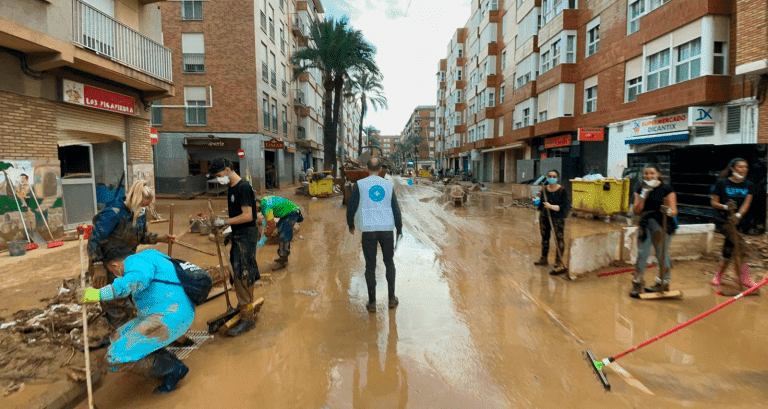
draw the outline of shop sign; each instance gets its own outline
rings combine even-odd
[[[289,153],[295,153],[297,152],[296,148],[290,148],[290,147],[286,149],[286,152]]]
[[[678,114],[678,115],[668,116],[644,120],[632,121],[630,129],[631,129],[632,133],[631,137],[637,137],[663,133],[688,131],[688,114]]]
[[[604,141],[604,128],[600,127],[601,128],[578,128],[578,141]]]
[[[151,128],[150,129],[150,141],[152,146],[153,146],[157,145],[159,140],[158,135],[157,129],[153,127]]]
[[[134,98],[69,80],[62,79],[62,100],[65,102],[95,108],[128,115],[136,115]]]
[[[717,107],[708,106],[706,107],[688,107],[689,126],[695,127],[700,126],[714,126],[720,120],[720,113]]]
[[[184,138],[183,148],[192,148],[210,150],[226,150],[230,151],[240,149],[240,139],[236,138],[230,138],[190,137]]]
[[[558,136],[545,139],[544,145],[546,149],[553,148],[569,146],[571,145],[571,134],[566,135]]]
[[[264,142],[264,149],[284,149],[285,145],[284,142],[279,140],[275,138],[272,139]]]

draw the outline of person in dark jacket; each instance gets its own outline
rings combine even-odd
[[[660,169],[657,165],[648,163],[643,167],[643,183],[634,194],[633,207],[634,213],[640,215],[640,220],[638,224],[638,253],[633,281],[633,287],[629,295],[633,298],[639,298],[639,294],[643,292],[644,281],[643,277],[651,249],[655,249],[656,258],[660,267],[663,252],[666,256],[664,262],[666,266],[665,272],[663,277],[655,279],[655,285],[651,287],[644,287],[646,292],[664,292],[669,291],[669,284],[671,277],[671,263],[669,251],[672,236],[677,227],[677,223],[671,218],[677,216],[677,205],[676,194],[671,186],[662,182]],[[664,232],[662,228],[664,213],[669,218],[667,222],[666,241],[663,240]]]
[[[565,222],[571,207],[567,192],[563,186],[559,184],[559,172],[553,169],[547,172],[547,185],[542,188],[546,190],[546,201],[543,191],[541,196],[536,202],[540,211],[539,220],[539,225],[542,238],[542,247],[541,258],[533,264],[541,266],[548,265],[549,243],[551,235],[551,231],[554,227],[555,233],[555,241],[557,247],[554,272],[563,273],[566,269],[562,259],[565,249],[565,242],[564,238]],[[552,224],[550,224],[550,215],[552,220]]]
[[[105,249],[118,243],[124,244],[135,252],[139,244],[156,244],[160,242],[168,243],[174,240],[174,236],[154,234],[147,230],[146,209],[154,200],[154,194],[144,181],[135,181],[124,198],[120,195],[106,206],[93,220],[93,227],[87,248],[89,259],[89,269],[93,286],[98,289],[114,282],[115,276],[105,268],[103,261]],[[101,307],[105,310],[108,321],[113,328],[117,328],[128,320],[135,310],[126,299],[117,299],[112,301],[102,302]]]

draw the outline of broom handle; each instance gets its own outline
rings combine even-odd
[[[557,257],[561,257],[562,255],[560,254],[559,245],[556,234],[556,230],[552,220],[551,214],[549,209],[547,207],[546,210],[551,229],[553,233],[553,237],[556,250],[556,253]],[[547,187],[546,186],[542,186],[542,190],[545,203],[546,202],[548,202],[546,191]]]
[[[171,236],[173,235],[174,225],[174,204],[170,204],[169,225],[169,231],[168,235]],[[173,240],[169,240],[168,245],[168,257],[172,257]]]
[[[4,175],[7,182],[10,186],[14,199],[14,203],[16,204],[27,239],[28,243],[32,243],[25,221],[24,216],[21,210],[21,206],[19,205],[18,200],[13,183],[4,169],[3,171]]]
[[[83,339],[85,360],[87,388],[89,409],[94,409],[92,383],[90,365],[90,354],[89,349],[88,328],[87,309],[84,304],[82,307],[83,333]],[[79,234],[79,247],[81,278],[81,287],[86,288],[86,280],[85,276],[86,268],[84,265],[84,258],[83,256],[84,244],[83,236]]]
[[[689,320],[670,329],[665,332],[638,345],[609,359],[612,362],[626,355],[652,343],[694,323],[731,304],[744,296],[748,295],[764,285],[768,282],[768,273],[759,284],[743,292],[738,294],[729,300],[724,302],[717,306]]]
[[[55,239],[46,220],[41,208],[40,207],[39,202],[36,198],[36,196],[32,187],[27,183],[26,185],[28,186],[35,202],[37,209],[41,216],[48,231],[52,241],[55,241]]]

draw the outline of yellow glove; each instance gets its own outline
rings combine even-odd
[[[107,272],[105,267],[102,262],[98,262],[93,264],[93,273],[91,279],[93,287],[98,288],[104,287],[108,283]]]
[[[78,288],[76,291],[76,301],[80,303],[94,303],[100,301],[100,290],[90,287],[85,288]]]

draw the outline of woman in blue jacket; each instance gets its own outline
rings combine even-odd
[[[129,370],[142,373],[148,377],[164,377],[163,382],[154,392],[159,393],[167,393],[173,390],[178,382],[186,375],[190,369],[164,348],[187,332],[194,319],[194,307],[179,282],[174,264],[163,253],[150,249],[134,255],[132,249],[122,244],[117,244],[106,249],[104,259],[108,269],[117,277],[113,283],[99,289],[90,287],[79,290],[78,299],[82,302],[100,302],[133,296],[137,309],[137,317],[120,327],[117,332],[117,337],[110,346],[106,358],[111,371]],[[155,280],[160,280],[178,284],[163,283]]]

